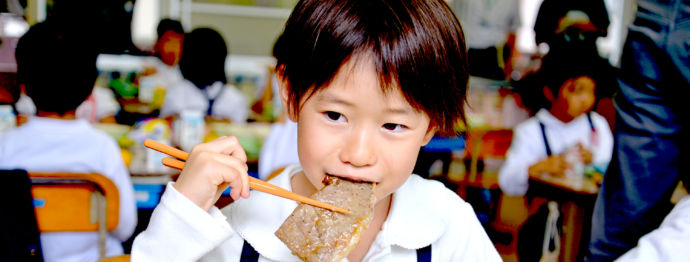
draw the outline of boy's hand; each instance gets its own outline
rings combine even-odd
[[[232,187],[230,194],[234,201],[240,197],[249,198],[249,190],[248,167],[246,164],[247,156],[236,137],[221,137],[213,141],[195,146],[192,150],[184,168],[174,186],[178,191],[205,210],[210,209],[219,198],[222,193],[228,186]]]
[[[592,160],[593,156],[591,152],[581,144],[578,143],[578,150],[580,154],[584,164],[588,164],[592,163]]]
[[[564,174],[564,172],[568,167],[568,163],[564,160],[562,156],[558,155],[550,156],[545,159],[540,161],[533,165],[529,167],[528,172],[529,176],[539,176],[544,173],[548,173],[548,174],[560,176]]]

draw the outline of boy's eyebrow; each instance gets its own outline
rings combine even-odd
[[[319,97],[318,100],[322,102],[330,103],[339,104],[349,107],[353,107],[354,105],[353,103],[339,97],[332,95],[328,94],[324,94],[324,95]],[[399,107],[388,107],[385,111],[389,113],[400,115],[410,115],[414,114],[414,112],[411,108]]]
[[[408,108],[397,108],[391,107],[387,109],[385,111],[393,114],[404,115],[412,115],[414,112]]]
[[[339,97],[329,94],[325,94],[323,95],[318,97],[318,100],[321,102],[331,103],[345,105],[343,106],[353,107],[354,105],[353,103]]]

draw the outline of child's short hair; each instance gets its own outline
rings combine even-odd
[[[543,80],[543,84],[553,93],[554,97],[558,97],[560,90],[564,83],[570,79],[574,79],[582,76],[586,76],[592,79],[596,85],[595,90],[595,97],[601,77],[602,65],[601,60],[592,55],[581,54],[564,50],[562,51],[555,51],[549,52],[543,59],[540,74]]]
[[[182,50],[182,55],[179,64],[181,72],[184,78],[192,82],[199,88],[203,88],[217,81],[227,82],[225,70],[225,63],[228,53],[228,49],[225,41],[221,35],[215,30],[210,28],[198,28],[185,35],[184,46]]]
[[[301,0],[295,7],[274,47],[273,54],[277,59],[277,68],[287,79],[290,96],[287,107],[294,112],[299,112],[301,99],[307,99],[321,88],[329,84],[344,63],[361,55],[372,57],[384,92],[389,91],[398,86],[410,104],[415,108],[427,112],[433,125],[437,127],[441,135],[457,135],[455,127],[460,121],[465,122],[464,109],[469,74],[463,32],[455,15],[443,0]]]
[[[160,41],[160,39],[164,34],[164,33],[168,31],[172,31],[181,35],[185,34],[184,33],[183,27],[179,21],[168,18],[165,18],[160,21],[158,25],[156,30],[157,34],[157,37]]]
[[[31,97],[37,109],[41,111],[57,113],[61,115],[76,109],[92,92],[98,72],[96,67],[97,51],[85,32],[77,32],[64,26],[60,26],[54,23],[44,22],[33,26],[22,36],[18,42],[15,53],[17,64],[18,83],[25,85],[27,95]]]

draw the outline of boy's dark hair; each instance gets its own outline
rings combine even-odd
[[[181,23],[179,21],[167,18],[160,20],[156,30],[157,32],[157,38],[159,39],[163,36],[165,32],[170,31],[183,35],[184,34],[184,30]]]
[[[592,79],[596,85],[595,88],[595,97],[601,81],[602,62],[593,55],[584,55],[563,50],[564,51],[554,51],[550,52],[543,58],[540,73],[543,83],[552,93],[554,97],[558,97],[560,90],[564,83],[570,79],[574,79],[582,76],[586,76]]]
[[[15,53],[17,64],[17,73],[18,83],[25,85],[27,95],[31,97],[37,109],[41,111],[57,113],[62,115],[69,111],[75,110],[92,92],[98,72],[96,66],[98,52],[83,32],[71,31],[65,27],[49,22],[43,22],[33,26],[19,39]]]
[[[456,123],[465,122],[464,109],[468,79],[467,57],[463,33],[459,22],[444,0],[303,0],[297,3],[273,49],[273,54],[277,59],[277,68],[287,79],[290,96],[287,107],[294,112],[299,112],[301,99],[307,99],[321,88],[329,84],[343,64],[362,55],[372,57],[385,93],[398,86],[409,103],[415,108],[429,114],[432,125],[437,126],[441,135],[457,135]]]
[[[216,30],[209,28],[198,28],[185,35],[185,40],[179,64],[181,72],[184,78],[192,82],[199,88],[203,88],[214,83],[214,82],[219,81],[226,83],[225,63],[228,53],[228,48],[222,36]]]

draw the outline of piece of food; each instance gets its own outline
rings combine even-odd
[[[374,191],[375,183],[352,181],[334,177],[328,176],[325,180],[325,187],[311,196],[311,198],[350,210],[351,214],[344,214],[305,204],[300,204],[284,222],[275,234],[282,241],[299,257],[305,261],[317,261],[321,262],[340,261],[359,243],[361,233],[365,231],[372,219],[375,200]]]

